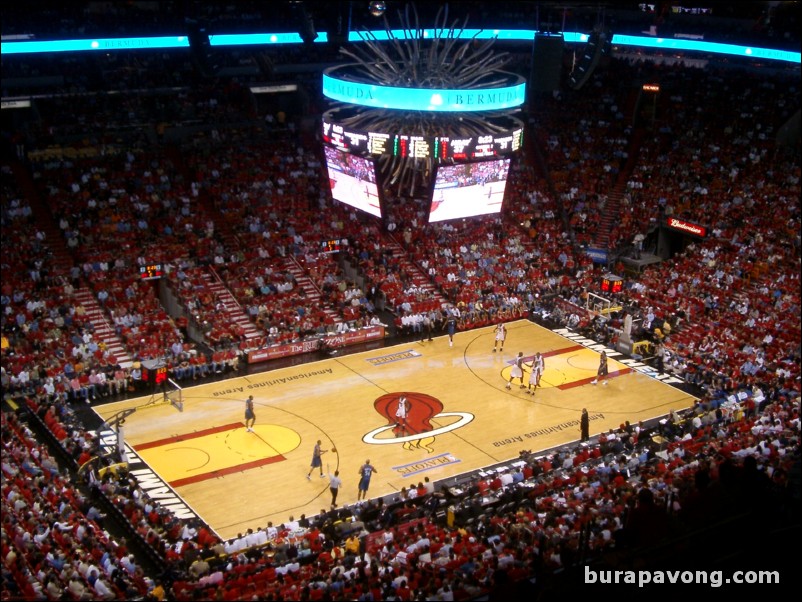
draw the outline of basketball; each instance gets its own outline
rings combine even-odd
[[[330,450],[334,453],[336,453],[337,452],[336,448],[333,448]]]

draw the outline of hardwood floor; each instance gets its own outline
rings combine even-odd
[[[617,427],[627,419],[633,424],[691,406],[697,398],[634,368],[632,363],[610,352],[608,385],[592,384],[599,364],[599,348],[556,333],[525,320],[510,323],[503,351],[493,352],[494,333],[492,327],[455,334],[453,347],[445,335],[428,342],[412,342],[185,388],[183,392],[183,412],[150,396],[94,407],[104,420],[127,408],[137,408],[123,424],[123,435],[132,452],[177,493],[184,502],[224,538],[304,514],[312,515],[329,506],[328,471],[339,470],[343,482],[338,501],[341,505],[356,502],[359,467],[368,459],[376,468],[367,497],[385,496],[417,483],[427,476],[434,482],[518,457],[520,450],[539,451],[578,440],[580,410],[587,408],[591,417],[591,435]],[[545,371],[535,395],[529,395],[516,378],[509,390],[505,388],[519,350],[528,364],[537,350],[545,356]],[[252,433],[244,427],[245,398],[254,395],[256,422]],[[324,479],[316,468],[307,480],[315,441],[321,440]],[[402,395],[408,399],[408,413],[403,429],[396,426],[398,401]]]

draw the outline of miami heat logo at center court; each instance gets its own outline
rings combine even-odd
[[[381,445],[400,444],[407,450],[424,449],[429,452],[433,451],[432,445],[436,437],[467,425],[474,419],[474,415],[466,412],[443,412],[443,405],[441,401],[427,394],[414,392],[396,392],[383,395],[374,401],[374,409],[388,422],[366,434],[363,438],[364,443]]]

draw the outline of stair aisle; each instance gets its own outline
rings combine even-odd
[[[594,248],[609,249],[609,242],[610,234],[615,225],[619,222],[623,193],[615,188],[608,196],[604,212],[600,217],[593,243]]]
[[[327,304],[323,305],[321,293],[304,269],[293,257],[284,257],[283,264],[286,270],[291,273],[300,288],[304,289],[305,297],[310,305],[319,307],[327,316],[327,323],[332,323],[336,324],[343,321],[343,317],[335,310]]]
[[[645,136],[645,129],[636,127],[627,149],[628,159],[620,172],[612,189],[609,193],[604,213],[600,218],[593,241],[594,248],[608,249],[610,245],[610,234],[620,220],[622,203],[626,190],[627,184],[638,162],[639,152]]]
[[[222,213],[215,207],[214,202],[209,193],[206,189],[202,189],[196,198],[196,209],[214,222],[215,238],[223,243],[223,246],[227,254],[231,254],[240,250],[242,246],[239,239],[233,218],[227,214]]]
[[[50,210],[42,199],[37,187],[27,167],[19,161],[14,161],[11,166],[18,186],[23,192],[30,205],[37,227],[45,233],[46,243],[52,254],[52,261],[48,267],[53,275],[68,275],[74,263],[72,255],[66,244],[64,237]]]
[[[234,223],[229,216],[220,212],[215,206],[214,200],[206,188],[201,187],[193,202],[193,213],[202,217],[203,221],[210,220],[214,223],[215,239],[222,241],[224,247],[227,254],[240,250],[240,245]],[[195,179],[192,171],[185,160],[182,150],[174,144],[170,144],[165,147],[165,152],[189,187]]]
[[[109,320],[106,314],[89,288],[82,287],[76,290],[74,295],[76,300],[83,306],[94,329],[94,336],[96,341],[104,343],[111,354],[115,356],[119,365],[124,368],[130,368],[133,362],[133,358],[124,346],[122,339],[118,336],[115,329]]]
[[[224,285],[216,274],[210,270],[205,270],[202,277],[207,287],[217,298],[221,300],[225,311],[225,317],[220,317],[238,325],[242,328],[245,341],[247,347],[257,347],[261,345],[262,334],[243,309],[229,289]]]
[[[623,193],[626,189],[626,185],[639,162],[640,158],[640,150],[646,135],[646,130],[643,128],[635,128],[627,149],[628,158],[618,175],[613,190],[618,191]]]
[[[423,273],[419,267],[410,260],[408,254],[402,246],[391,236],[385,235],[384,237],[383,246],[391,250],[394,258],[398,261],[402,269],[411,279],[416,286],[425,291],[433,297],[441,307],[450,302],[432,282],[427,275]]]

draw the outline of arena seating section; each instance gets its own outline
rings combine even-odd
[[[724,558],[732,547],[762,546],[784,520],[799,533],[800,329],[800,146],[788,152],[774,142],[778,130],[800,107],[798,74],[713,65],[700,69],[613,60],[581,90],[540,97],[530,113],[524,157],[514,165],[502,216],[425,225],[427,208],[418,202],[389,198],[386,224],[330,200],[319,147],[298,124],[265,119],[248,97],[246,81],[211,87],[179,56],[117,57],[101,68],[88,61],[42,57],[9,65],[14,75],[58,69],[67,84],[89,90],[183,85],[181,95],[97,95],[82,104],[60,95],[38,102],[42,129],[25,133],[26,157],[12,156],[3,162],[2,384],[4,397],[21,408],[2,412],[2,599],[343,599],[460,600],[573,587],[560,578],[585,566],[657,565],[679,549],[689,558]],[[201,523],[183,523],[148,497],[122,470],[87,482],[81,468],[99,449],[79,416],[86,402],[135,394],[141,387],[141,362],[164,358],[177,382],[240,371],[247,350],[361,327],[390,314],[394,336],[418,336],[425,313],[440,327],[450,306],[460,308],[460,330],[526,317],[575,329],[614,346],[622,330],[620,313],[605,321],[584,310],[586,292],[596,290],[603,271],[581,249],[600,245],[620,257],[636,233],[650,234],[667,214],[708,226],[709,236],[627,278],[625,289],[612,300],[638,317],[635,336],[654,342],[659,366],[697,387],[701,400],[692,410],[649,425],[628,425],[584,443],[521,457],[450,487],[413,482],[400,496],[361,503],[221,541]],[[633,82],[659,78],[662,90],[654,124],[634,119]],[[161,262],[168,271],[166,295],[137,274],[144,262]],[[339,256],[319,255],[316,244],[328,238],[348,238],[352,244]],[[315,111],[324,105],[316,80],[300,78]],[[163,124],[192,132],[179,141],[164,138]]]

